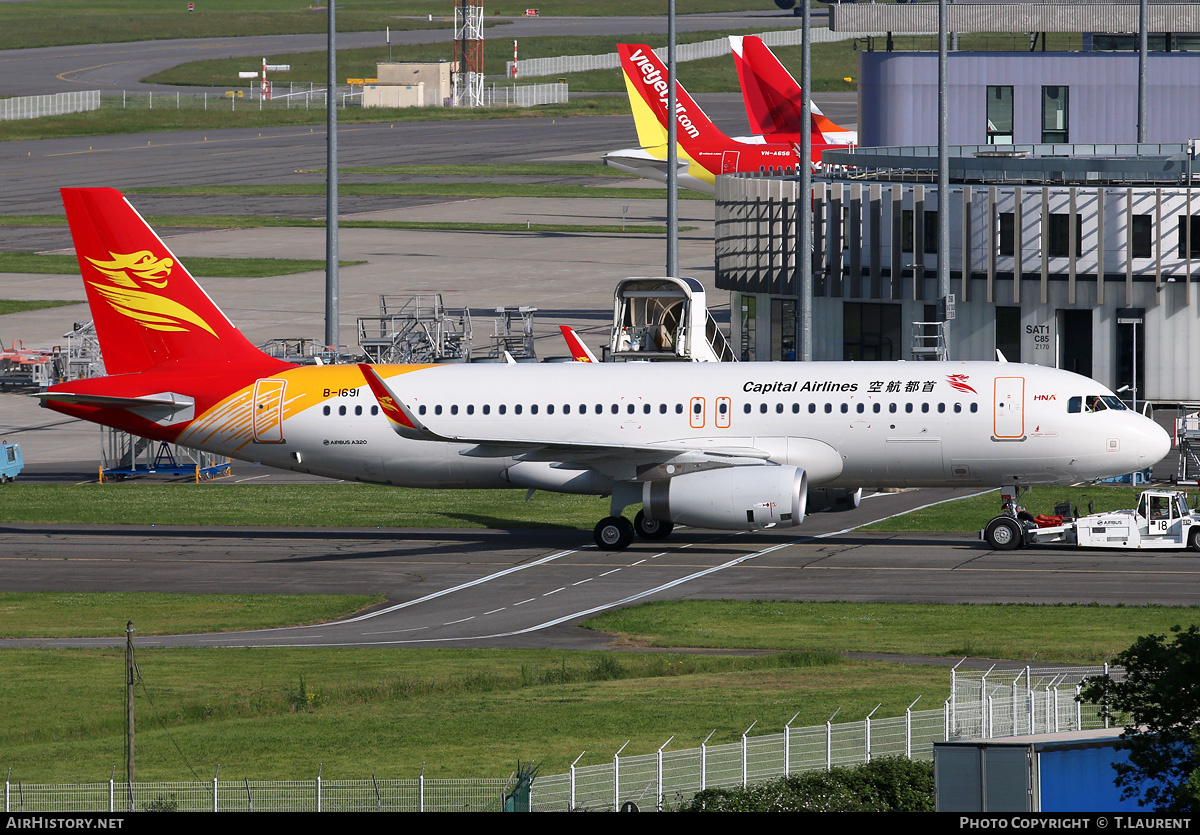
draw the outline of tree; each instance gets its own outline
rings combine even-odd
[[[1124,669],[1124,677],[1102,676],[1086,679],[1078,699],[1101,706],[1101,716],[1125,722],[1120,747],[1129,751],[1129,762],[1115,764],[1117,785],[1122,788],[1122,798],[1138,798],[1139,804],[1161,811],[1194,813],[1200,806],[1200,732],[1200,627],[1193,625],[1186,629],[1172,626],[1173,639],[1165,635],[1142,636],[1113,660]]]

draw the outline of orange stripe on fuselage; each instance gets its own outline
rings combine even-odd
[[[282,416],[284,422],[304,411],[368,386],[357,365],[296,366],[268,379],[286,380],[288,399],[283,403]],[[228,396],[198,417],[180,434],[178,443],[200,447],[219,445],[226,449],[238,450],[253,441],[253,383]],[[381,377],[387,378],[432,367],[428,365],[384,365],[374,367]],[[369,394],[363,403],[373,405],[373,399]]]

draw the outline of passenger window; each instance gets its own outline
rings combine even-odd
[[[797,403],[792,403],[792,413],[797,415],[800,411],[800,405]]]
[[[617,404],[612,404],[611,409],[611,413],[614,414],[618,414],[619,412],[619,405]]]
[[[458,405],[453,405],[450,407],[450,411],[451,415],[457,415],[459,410],[459,409]]]
[[[777,403],[775,410],[777,414],[782,414],[784,410],[784,407],[782,403]]]
[[[427,410],[426,405],[421,405],[418,409],[419,415],[425,415]],[[339,414],[343,415],[347,412],[344,406],[341,407],[339,407]]]
[[[860,414],[864,413],[865,409],[865,405],[861,403],[857,404],[857,412]]]
[[[824,405],[824,410],[826,414],[832,413],[833,409],[831,402]]]
[[[355,416],[362,416],[362,407],[359,405],[355,407]],[[437,409],[437,413],[440,414],[441,408],[440,405]]]
[[[840,410],[842,414],[848,413],[849,409],[848,404],[844,403],[842,403],[840,407]]]
[[[683,412],[683,407],[681,403],[677,403],[675,407],[675,410],[676,414],[682,414]]]
[[[490,414],[490,407],[489,403],[482,406],[482,414],[486,415]]]
[[[893,414],[897,412],[897,404],[895,403],[890,403],[889,406],[889,412]]]
[[[379,413],[379,409],[377,405],[373,405],[375,406],[371,406],[370,414],[372,415],[376,415]]]
[[[500,404],[498,408],[498,414],[502,415],[506,414],[507,408],[505,404]]]
[[[744,405],[744,413],[746,414],[750,414],[752,410],[751,404],[747,403],[745,404]]]
[[[665,403],[659,405],[659,413],[662,414],[666,414],[667,412],[667,406]]]
[[[929,404],[927,403],[922,403],[921,405],[921,409],[922,413],[928,413],[930,409],[929,408]]]
[[[913,403],[905,403],[905,412],[909,414],[913,412]]]
[[[880,403],[873,403],[873,412],[877,414],[881,413],[881,408],[882,408]]]
[[[808,407],[808,410],[810,414],[814,413],[817,411],[815,403],[810,403]]]
[[[514,406],[514,413],[518,415],[522,413],[522,404],[518,404]],[[503,412],[503,406],[502,408],[502,414]]]
[[[635,410],[635,406],[631,403],[632,404],[628,404],[627,409],[628,414],[634,414]]]
[[[759,408],[760,414],[765,414],[768,409],[767,403],[761,403]]]
[[[643,409],[643,413],[646,414],[650,414],[651,412],[651,405],[647,403],[648,404],[644,404]]]
[[[538,415],[539,406],[533,403],[530,408],[531,414]],[[553,413],[553,406],[548,407],[550,413]]]
[[[328,417],[331,413],[331,406],[327,405],[323,407],[323,414]]]
[[[976,403],[971,403],[970,406],[970,412],[975,413],[978,411],[978,404]]]
[[[961,413],[962,409],[961,403],[955,403],[953,407],[953,411],[957,414],[957,413]]]
[[[466,408],[467,415],[473,415],[475,410],[475,406],[473,404],[469,404]]]
[[[434,411],[437,416],[442,414],[442,405],[436,405]],[[361,414],[361,407],[356,407],[355,412],[356,415]]]
[[[940,413],[944,413],[946,409],[946,407],[944,403],[938,403],[937,406],[937,411]]]

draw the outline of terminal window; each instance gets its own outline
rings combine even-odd
[[[986,113],[987,121],[986,130],[987,144],[998,144],[1009,145],[1013,143],[1013,86],[987,86],[986,91],[987,100]]]
[[[1200,216],[1192,215],[1179,217],[1178,234],[1178,252],[1180,258],[1196,257],[1200,255]]]
[[[1131,256],[1137,258],[1148,258],[1153,256],[1153,217],[1149,215],[1132,215],[1132,223],[1130,231],[1130,242]]]
[[[1049,215],[1046,233],[1047,239],[1047,249],[1049,257],[1068,257],[1070,253],[1070,243],[1069,239],[1070,227],[1070,214],[1055,213]],[[1075,214],[1075,257],[1082,257],[1082,230],[1081,215]]]
[[[1042,86],[1042,143],[1069,143],[1068,112],[1068,88],[1064,86]]]
[[[924,226],[922,231],[923,253],[936,253],[938,240],[938,213],[934,211],[924,211]],[[914,210],[902,210],[901,225],[901,251],[906,252],[914,252]]]

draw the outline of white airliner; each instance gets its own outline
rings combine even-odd
[[[63,189],[64,201],[109,377],[64,382],[39,395],[50,409],[141,435],[272,466],[337,478],[414,487],[535,489],[611,496],[610,515],[595,525],[596,544],[609,551],[626,548],[635,534],[651,539],[668,535],[675,523],[733,531],[801,524],[810,502],[852,507],[865,486],[1002,486],[1076,482],[1144,469],[1168,453],[1170,437],[1153,422],[1126,409],[1112,392],[1087,378],[1055,369],[1007,363],[627,363],[296,366],[259,353],[232,325],[120,193],[110,189]],[[625,507],[642,504],[633,524],[621,516]]]

